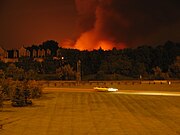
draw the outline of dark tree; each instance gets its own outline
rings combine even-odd
[[[57,51],[59,47],[58,44],[59,43],[53,40],[49,40],[44,42],[43,42],[41,47],[45,49],[45,50],[50,49],[51,51],[51,56],[56,56],[57,55]]]

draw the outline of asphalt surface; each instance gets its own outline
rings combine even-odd
[[[7,103],[4,107],[2,112],[0,112],[0,123],[3,127],[0,131],[0,135],[180,135],[180,98],[178,97],[179,93],[151,91],[146,92],[142,91],[126,90],[120,90],[116,92],[98,92],[93,89],[65,88],[45,88],[43,96],[39,99],[33,99],[33,105],[28,107],[12,107]],[[158,94],[161,96],[153,96]],[[152,96],[144,96],[146,95],[154,95]]]
[[[180,96],[180,92],[163,91],[149,91],[143,90],[145,91],[141,90],[119,90],[115,92],[111,92],[111,93],[118,94],[124,94],[139,95],[152,95],[156,96],[154,95],[161,96]],[[99,91],[98,91],[92,88],[91,89],[77,88],[58,88],[46,87],[48,88],[44,88],[43,91],[52,91],[67,92],[101,92]]]

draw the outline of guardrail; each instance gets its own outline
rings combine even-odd
[[[87,86],[85,85],[92,86],[100,86],[117,85],[128,85],[145,84],[169,84],[180,83],[180,80],[170,80],[172,81],[166,80],[150,80],[148,81],[144,80],[146,81],[136,80],[124,80],[122,81],[79,81],[81,82],[73,81],[39,81],[40,84],[44,87],[66,87],[83,86]]]

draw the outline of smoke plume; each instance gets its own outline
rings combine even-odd
[[[177,0],[165,0],[162,2],[155,0],[148,1],[140,0],[80,0],[75,0],[79,17],[79,21],[78,24],[81,32],[80,36],[75,45],[75,48],[82,49],[92,50],[93,49],[98,49],[101,47],[104,49],[111,49],[115,47],[119,49],[127,47],[132,47],[143,44],[150,43],[157,43],[166,40],[173,40],[173,37],[177,37],[178,33],[180,35],[177,31],[177,27],[180,30],[178,26],[180,26],[180,16],[179,14],[180,10],[179,6],[180,2]]]

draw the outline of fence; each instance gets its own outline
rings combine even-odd
[[[122,80],[124,81],[79,81],[81,82],[73,81],[39,81],[40,84],[44,87],[72,87],[85,86],[83,87],[88,86],[103,86],[103,87],[115,85],[128,85],[145,84],[150,84],[148,85],[157,84],[167,84],[180,83],[180,80],[171,80],[173,81],[165,80],[156,80],[144,81],[136,80],[126,81]]]

